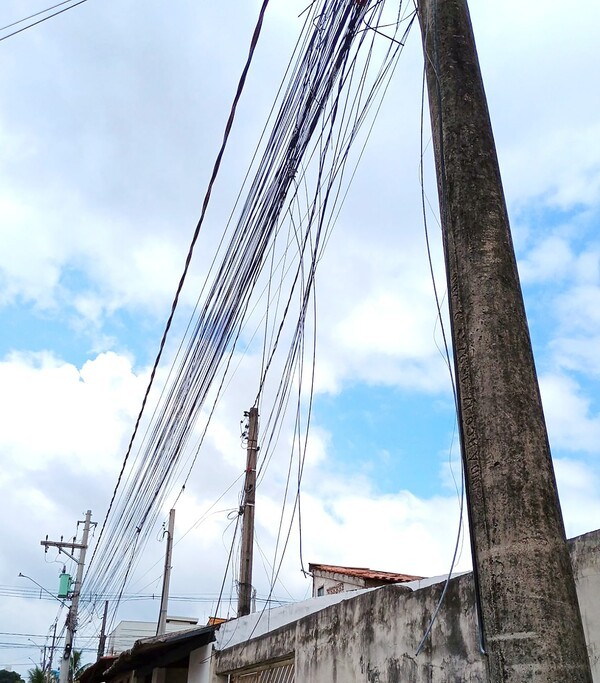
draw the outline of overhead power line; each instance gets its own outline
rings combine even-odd
[[[64,13],[75,7],[87,2],[87,0],[78,0],[78,1],[56,12],[25,26],[6,35],[0,37],[0,42],[13,36],[23,32],[52,18]],[[7,25],[1,28],[0,31],[4,30],[47,12],[66,3],[64,1],[53,6],[22,19]]]
[[[127,577],[132,576],[164,503],[184,469],[182,460],[198,416],[209,398],[216,402],[230,378],[230,365],[241,345],[242,333],[264,328],[266,348],[257,378],[256,406],[262,403],[264,412],[259,476],[264,477],[278,440],[289,405],[293,411],[293,438],[286,489],[280,518],[272,587],[276,581],[290,537],[291,526],[300,506],[299,494],[310,419],[310,399],[307,409],[302,398],[302,383],[308,381],[312,395],[316,338],[315,273],[354,172],[346,167],[361,127],[373,121],[402,48],[404,38],[387,40],[368,28],[377,25],[385,4],[379,0],[363,3],[340,0],[321,0],[311,6],[292,66],[273,110],[270,129],[249,179],[244,201],[223,245],[213,271],[209,273],[184,343],[144,436],[139,428],[206,211],[245,78],[262,23],[260,17],[213,172],[146,393],[84,583],[89,615],[93,614],[95,596],[114,592],[124,600]],[[304,342],[306,325],[313,325],[309,343]],[[201,446],[212,414],[210,410],[200,441]],[[259,301],[265,312],[256,322]],[[253,313],[252,329],[246,329]]]

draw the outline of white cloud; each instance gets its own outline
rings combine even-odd
[[[171,9],[149,4],[141,21],[133,7],[115,17],[100,2],[3,43],[8,67],[1,76],[4,95],[0,109],[0,213],[0,306],[31,304],[62,320],[75,313],[81,318],[70,325],[95,326],[100,348],[124,343],[104,336],[105,316],[129,310],[162,319],[170,304],[255,18],[252,2],[225,23],[220,5]],[[318,391],[343,391],[348,385],[381,384],[437,394],[448,391],[447,371],[438,351],[439,335],[424,247],[418,175],[421,54],[416,26],[353,187],[318,273]],[[3,468],[0,491],[10,524],[2,530],[4,546],[14,549],[0,560],[2,582],[13,583],[18,570],[27,573],[52,586],[60,565],[41,561],[40,537],[71,533],[87,505],[99,519],[109,498],[146,381],[126,356],[105,352],[79,365],[50,353],[32,356],[25,331],[18,352],[0,362]],[[600,197],[598,135],[599,89],[591,87],[599,69],[597,45],[598,3],[586,0],[573,12],[564,12],[564,3],[509,0],[500,6],[472,1],[472,13],[510,206],[526,211],[534,199],[535,209],[589,207],[587,230],[594,236]],[[552,339],[541,388],[553,446],[567,529],[576,534],[598,524],[597,470],[590,464],[563,455],[583,450],[591,463],[598,453],[600,419],[595,411],[596,385],[580,385],[566,371],[583,372],[590,383],[600,370],[595,351],[599,335],[598,248],[575,224],[551,231],[531,220],[521,272],[525,283],[543,287]],[[331,438],[325,430],[311,433],[303,499],[304,558],[426,574],[443,572],[449,565],[459,517],[455,495],[422,498],[407,490],[381,496],[366,475],[334,479],[327,466]],[[270,103],[280,47],[298,23],[285,2],[277,2],[267,28],[285,27],[261,45],[225,165],[198,249],[184,303],[193,303],[236,193],[247,158]],[[178,534],[191,526],[244,468],[245,453],[239,442],[238,422],[256,390],[257,356],[242,360],[236,381],[219,410],[178,511]],[[237,505],[239,486],[235,486],[208,519],[175,548],[174,592],[218,591],[230,537],[226,512]],[[272,559],[291,439],[288,423],[261,489],[258,542]],[[44,633],[52,615],[15,603],[0,608],[6,626]],[[295,526],[281,580],[295,596],[304,594],[307,582],[300,576]],[[143,569],[158,561],[146,584],[160,574],[163,546],[153,539]],[[158,606],[138,607],[126,605],[122,615],[154,617]],[[438,228],[432,234],[435,272],[442,273]],[[434,175],[428,170],[425,193],[434,198]],[[18,2],[9,3],[17,19],[22,13]],[[261,571],[260,586],[265,591],[268,572]],[[460,566],[469,564],[466,544]]]
[[[553,130],[551,138],[547,134],[547,130],[539,131],[521,145],[510,148],[504,155],[504,169],[509,182],[511,200],[524,202],[532,197],[542,197],[548,205],[566,210],[578,205],[594,206],[600,201],[600,152],[589,142],[600,136],[600,125],[595,124],[582,129],[576,127],[563,130]]]
[[[580,330],[586,333],[594,333],[600,331],[600,287],[596,284],[583,284],[574,286],[567,292],[558,298],[557,303],[558,312],[564,325],[572,330]]]
[[[551,342],[551,348],[558,367],[563,368],[568,371],[575,371],[584,373],[589,377],[599,376],[600,372],[600,358],[598,355],[598,350],[600,343],[600,337],[597,333],[584,336],[559,337]]]
[[[433,575],[448,571],[458,531],[459,511],[458,501],[455,497],[423,499],[404,491],[391,495],[379,495],[363,487],[354,489],[352,481],[347,481],[345,490],[330,490],[325,483],[318,490],[303,497],[303,519],[305,554],[310,561],[353,566],[367,566],[378,569],[424,575]],[[458,567],[470,567],[468,543]]]
[[[0,436],[0,444],[5,460],[17,465],[20,470],[45,470],[52,464],[59,468],[68,462],[70,468],[78,468],[88,473],[113,472],[115,464],[120,459],[123,442],[140,403],[145,376],[135,377],[129,358],[112,353],[106,353],[86,362],[80,369],[47,353],[32,354],[14,353],[0,363],[0,383],[4,389],[0,396],[0,411],[3,416],[4,427]]]
[[[566,375],[554,374],[547,374],[540,377],[540,386],[544,408],[551,444],[555,447],[569,452],[580,451],[591,453],[598,453],[600,441],[600,415],[593,414],[591,402],[583,393],[575,381]]]
[[[565,278],[572,273],[574,258],[569,241],[565,238],[555,235],[536,243],[534,247],[527,253],[525,257],[519,260],[519,273],[523,283],[527,284],[551,281],[555,284]]]
[[[557,481],[566,530],[568,539],[581,534],[600,527],[600,503],[599,470],[579,461],[560,458],[554,460]]]
[[[588,85],[600,66],[595,37],[589,22],[600,21],[600,11],[597,3],[587,0],[578,6],[579,12],[564,14],[562,4],[557,0],[542,3],[537,0],[524,4],[514,0],[508,0],[499,8],[484,2],[471,2],[471,13],[502,166],[509,204],[522,203],[535,197],[542,197],[553,206],[568,208],[578,204],[598,203],[600,158],[597,146],[590,143],[598,137],[597,111],[600,106],[600,93]]]

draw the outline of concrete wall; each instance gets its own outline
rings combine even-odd
[[[281,626],[261,636],[237,640],[237,644],[228,647],[226,639],[220,638],[221,651],[216,653],[213,663],[212,682],[222,682],[227,674],[294,657],[297,683],[449,683],[482,683],[487,680],[485,657],[481,654],[475,614],[472,576],[468,574],[451,580],[442,608],[422,651],[417,657],[416,651],[443,589],[443,583],[410,592],[403,586],[390,586],[343,595],[342,600],[287,623],[280,617]],[[573,565],[595,683],[600,683],[600,530],[571,540],[570,545]],[[243,625],[232,622],[226,626],[230,636],[234,628],[247,633]]]
[[[594,683],[600,683],[600,530],[574,538],[569,542],[571,558],[574,572],[579,602],[592,670]]]
[[[473,618],[471,576],[452,580],[446,595],[446,609],[452,618],[441,615],[434,625],[430,639],[418,657],[415,652],[443,588],[442,584],[415,592],[407,592],[396,586],[388,586],[347,599],[260,638],[229,648],[216,654],[216,673],[221,675],[257,664],[286,658],[295,652],[296,681],[304,683],[351,683],[358,680],[373,683],[397,683],[404,680],[413,683],[429,683],[433,681],[481,683],[485,680],[483,659],[478,651],[476,625]]]
[[[187,679],[187,683],[210,683],[211,679],[211,660],[213,652],[212,644],[202,647],[190,653],[188,674]]]

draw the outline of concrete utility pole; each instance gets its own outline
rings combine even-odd
[[[60,672],[59,683],[68,683],[71,656],[74,638],[77,626],[77,615],[86,553],[91,525],[91,511],[87,510],[85,518],[82,539],[81,543],[76,543],[74,538],[72,542],[56,541],[49,541],[48,539],[41,541],[41,545],[44,545],[47,551],[48,547],[56,547],[62,552],[78,563],[77,566],[76,578],[72,595],[72,600],[66,622],[65,646],[60,665]],[[64,549],[69,548],[73,553],[75,549],[79,549],[79,556],[77,559]]]
[[[238,617],[250,614],[252,591],[252,574],[253,554],[256,482],[258,420],[258,411],[257,407],[252,407],[248,413],[247,458],[247,463],[244,492],[242,528],[242,540],[238,608]]]
[[[423,40],[443,232],[458,400],[476,583],[478,587],[489,675],[491,682],[591,683],[592,679],[559,502],[494,141],[466,0],[420,0],[418,8]]]
[[[47,667],[47,671],[45,673],[45,678],[48,682],[53,679],[52,670],[52,666],[55,646],[57,625],[57,621],[55,621],[53,628],[52,645],[51,643],[50,650],[49,659]]]
[[[168,608],[168,604],[170,580],[171,569],[173,540],[175,517],[175,510],[171,509],[170,511],[167,535],[167,545],[166,550],[162,592],[159,616],[156,635],[161,635],[165,633]]]
[[[109,602],[107,599],[104,606],[103,616],[100,634],[97,655],[97,660],[104,656],[105,652],[106,640],[106,629],[107,617]]]

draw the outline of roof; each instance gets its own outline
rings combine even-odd
[[[104,680],[104,673],[110,668],[117,658],[117,655],[109,655],[107,656],[103,656],[94,663],[89,666],[78,676],[77,681],[80,683],[99,683]]]
[[[367,580],[379,581],[383,583],[399,583],[423,579],[425,577],[412,575],[391,572],[372,570],[368,568],[350,567],[323,564],[309,563],[309,572],[313,574],[318,571],[339,574],[351,577],[360,578]]]
[[[123,652],[106,672],[105,680],[110,679],[121,673],[143,668],[166,667],[188,656],[190,652],[215,640],[214,632],[218,626],[204,626],[206,627],[188,629],[136,641],[131,649]]]

